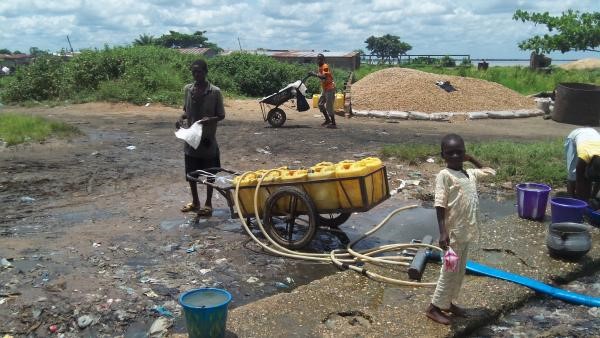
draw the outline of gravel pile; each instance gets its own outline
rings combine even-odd
[[[596,69],[600,68],[600,59],[596,58],[585,58],[587,59],[583,59],[572,62],[566,64],[560,65],[561,68],[569,70],[581,70]]]
[[[386,69],[370,74],[351,86],[353,108],[360,110],[381,110],[414,111],[429,113],[438,112],[457,112],[490,111],[526,109],[534,109],[535,105],[533,100],[499,84],[479,79],[428,73],[416,70],[395,67]],[[448,92],[435,84],[439,81],[449,81],[455,91]]]

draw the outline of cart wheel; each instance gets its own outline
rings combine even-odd
[[[328,214],[318,214],[317,219],[318,225],[324,227],[337,228],[349,219],[352,213],[330,213]]]
[[[285,123],[286,119],[286,115],[284,111],[282,109],[278,108],[273,108],[268,112],[267,116],[267,120],[271,126],[275,128],[280,127]]]
[[[315,205],[306,192],[294,187],[287,186],[281,188],[269,196],[266,202],[264,214],[264,221],[265,229],[270,237],[279,244],[291,249],[299,249],[307,245],[313,238],[315,234],[317,226],[317,217]]]

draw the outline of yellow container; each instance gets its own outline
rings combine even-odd
[[[342,93],[337,93],[335,94],[334,105],[334,110],[336,111],[343,110],[344,108],[344,103],[345,95]],[[321,95],[319,94],[313,94],[312,99],[312,107],[314,108],[318,108],[318,102]]]
[[[384,196],[384,192],[386,191],[384,178],[383,171],[371,174],[379,169],[383,166],[383,162],[378,158],[372,157],[367,158],[363,159],[358,162],[367,167],[369,175],[365,179],[369,204],[373,203],[374,201],[378,201],[382,200]]]
[[[315,167],[323,167],[334,166],[334,163],[330,162],[320,162],[316,164],[312,167],[314,168]],[[333,170],[335,169],[334,167]]]
[[[330,209],[337,209],[340,205],[338,197],[338,185],[336,181],[319,183],[310,183],[313,181],[329,179],[335,179],[336,175],[335,166],[331,165],[327,166],[318,166],[312,167],[307,176],[309,181],[304,185],[307,192],[315,204],[316,208],[321,210]]]
[[[345,98],[343,93],[336,93],[335,97],[334,110],[339,111],[344,109],[344,98]]]
[[[318,108],[318,103],[320,96],[320,94],[313,94],[312,99],[312,108]]]
[[[345,180],[338,180],[338,196],[341,208],[359,208],[364,206],[363,204],[359,178],[355,179]],[[336,177],[341,178],[358,177],[366,175],[368,172],[368,168],[362,164],[349,162],[350,163],[339,163],[336,167]]]
[[[284,183],[288,183],[303,182],[307,181],[308,175],[308,171],[303,169],[299,170],[281,170],[281,175],[278,182]],[[290,211],[290,198],[282,198],[277,201],[277,210],[279,211],[286,212]],[[297,206],[297,210],[301,211],[305,211],[306,209],[303,204],[299,201]]]
[[[241,210],[243,216],[248,216],[254,214],[254,205],[253,207],[255,189],[257,182],[257,175],[254,173],[250,173],[244,177],[240,184],[239,195],[240,210]],[[233,181],[233,185],[236,186],[240,180],[241,176],[236,176]]]

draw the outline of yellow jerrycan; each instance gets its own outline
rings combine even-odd
[[[257,183],[257,175],[254,173],[249,173],[240,181],[240,178],[243,176],[238,176],[234,177],[233,182],[234,188],[240,182],[239,195],[239,206],[243,216],[249,216],[254,215],[254,207],[253,205],[255,188]]]
[[[385,184],[383,171],[372,174],[383,166],[383,162],[378,158],[372,157],[368,157],[361,160],[357,163],[361,163],[367,168],[370,175],[365,178],[368,196],[369,204],[372,204],[373,202],[377,202],[383,199],[385,188]]]
[[[363,204],[359,177],[365,175],[368,171],[367,167],[360,163],[341,161],[336,167],[336,178],[341,178],[338,182],[338,196],[341,208],[360,208],[364,206]],[[356,179],[344,179],[347,178],[351,178],[356,176]]]
[[[336,171],[334,165],[321,165],[317,164],[316,166],[312,167],[308,173],[308,182],[304,185],[305,189],[313,201],[318,211],[319,210],[329,210],[338,209],[340,205],[338,197],[337,184],[335,180],[328,182],[314,182],[321,180],[336,179]]]
[[[284,184],[289,182],[291,186],[298,185],[297,182],[306,182],[308,175],[308,171],[304,169],[295,170],[291,170],[281,170],[281,175],[279,178],[279,182]],[[277,211],[284,212],[290,212],[290,202],[291,202],[289,197],[285,197],[277,200]],[[306,211],[306,207],[299,201],[296,207],[298,211]]]

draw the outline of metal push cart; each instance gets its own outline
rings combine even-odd
[[[307,75],[302,79],[298,85],[290,85],[284,88],[279,91],[261,99],[259,102],[264,121],[266,121],[274,128],[280,127],[286,122],[286,114],[279,106],[291,99],[296,98],[298,111],[304,111],[310,108],[303,94],[300,90],[307,78],[312,75]],[[304,106],[306,109],[301,109],[301,104],[297,104],[303,99]]]
[[[362,176],[313,180],[308,181],[267,183],[261,184],[259,192],[258,211],[268,235],[278,243],[291,249],[298,249],[308,245],[315,235],[317,227],[323,227],[336,228],[348,220],[353,212],[366,212],[390,197],[386,166]],[[214,182],[216,175],[223,174],[239,175],[234,171],[221,168],[212,168],[205,171],[196,171],[188,174],[188,178],[199,183],[212,187],[226,199],[232,218],[238,217],[234,208],[235,185],[220,186]],[[335,184],[341,202],[339,208],[322,208],[317,206],[309,191],[313,191],[317,184]],[[255,217],[253,197],[257,186],[239,186],[239,196],[252,196],[252,200],[240,198],[240,209],[243,217],[250,221]]]

